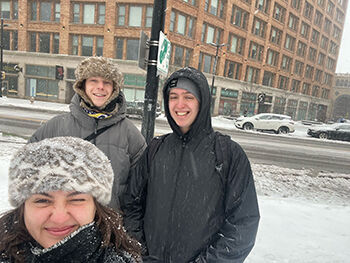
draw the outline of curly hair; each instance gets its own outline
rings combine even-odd
[[[110,247],[114,246],[117,251],[118,252],[122,253],[123,250],[131,254],[136,262],[141,262],[141,247],[140,243],[128,236],[123,225],[123,220],[121,214],[106,206],[103,206],[94,199],[96,209],[95,222],[99,229],[102,236],[102,247]],[[25,258],[24,257],[23,243],[33,241],[33,239],[26,228],[24,220],[24,203],[17,208],[5,212],[0,218],[0,231],[1,235],[0,244],[0,260],[7,260],[15,263],[20,262],[24,262]]]

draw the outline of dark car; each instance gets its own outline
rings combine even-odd
[[[128,117],[134,117],[141,118],[143,117],[144,103],[143,101],[127,101],[127,106],[126,113]],[[161,113],[161,111],[159,103],[157,103],[156,114],[156,119]]]
[[[308,129],[307,134],[310,136],[319,138],[324,139],[330,139],[346,141],[350,141],[350,123],[335,123],[330,125],[316,126]]]

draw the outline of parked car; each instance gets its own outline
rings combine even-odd
[[[144,106],[144,102],[142,101],[127,101],[127,106],[126,113],[128,117],[135,117],[142,118],[143,116]],[[161,113],[161,111],[159,103],[157,102],[156,115],[156,119]]]
[[[291,133],[295,131],[294,124],[290,116],[278,114],[270,113],[262,113],[249,117],[244,117],[242,116],[236,119],[235,126],[240,129],[249,130],[253,130],[253,129],[261,131],[274,131],[275,133],[284,134]]]
[[[346,141],[350,141],[350,123],[333,123],[335,124],[311,127],[307,130],[307,134],[310,136],[319,138],[324,139],[330,139]]]

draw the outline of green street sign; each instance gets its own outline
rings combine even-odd
[[[158,56],[157,63],[157,67],[158,73],[166,76],[168,73],[170,56],[171,52],[171,45],[170,41],[166,38],[165,34],[161,31],[160,32],[159,39]]]

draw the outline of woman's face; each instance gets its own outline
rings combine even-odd
[[[85,90],[86,94],[91,100],[95,106],[99,107],[103,106],[105,102],[109,99],[113,91],[113,82],[109,80],[106,80],[100,77],[91,77],[87,79],[86,78],[85,86]]]
[[[96,209],[93,197],[89,194],[77,192],[55,191],[51,192],[33,195],[25,201],[24,208],[24,219],[25,225],[29,233],[44,249],[52,246],[63,239],[82,226],[92,222],[94,220]]]

